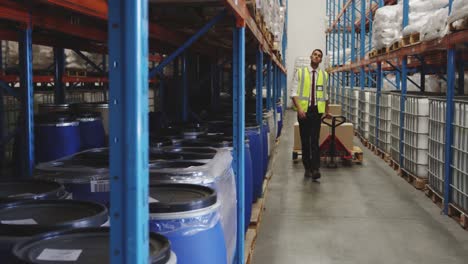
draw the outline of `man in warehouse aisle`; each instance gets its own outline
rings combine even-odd
[[[302,159],[305,171],[304,177],[308,178],[311,177],[315,181],[321,177],[319,169],[320,165],[319,140],[321,123],[321,119],[324,114],[329,118],[328,103],[328,95],[327,91],[328,77],[327,72],[318,67],[322,61],[323,53],[320,49],[315,49],[310,56],[311,61],[310,66],[303,67],[296,70],[293,79],[291,95],[294,110],[297,111],[302,147]]]

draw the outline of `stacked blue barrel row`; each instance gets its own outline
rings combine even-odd
[[[34,180],[25,182],[3,182],[0,188],[1,207],[0,212],[0,257],[18,263],[55,263],[53,258],[68,257],[77,263],[94,263],[91,259],[103,259],[99,263],[108,263],[108,227],[108,210],[110,206],[109,161],[109,152],[106,147],[107,109],[104,104],[74,106],[70,111],[63,111],[63,105],[58,112],[51,105],[47,114],[36,117],[36,158],[39,162],[36,168]],[[236,217],[237,198],[235,177],[232,168],[232,116],[213,117],[200,123],[180,126],[154,126],[154,118],[150,115],[150,140],[150,194],[148,198],[150,211],[150,248],[152,263],[232,263],[234,257],[237,230]],[[247,115],[245,146],[245,190],[246,232],[250,221],[252,204],[262,195],[262,186],[268,165],[269,147],[269,132],[268,119],[272,117],[270,112],[265,112],[262,126],[257,125],[254,113]],[[101,110],[89,112],[90,108]]]

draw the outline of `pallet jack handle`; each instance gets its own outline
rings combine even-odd
[[[335,163],[335,158],[337,154],[336,145],[336,139],[335,128],[339,126],[346,122],[346,118],[343,116],[332,116],[331,121],[331,123],[326,122],[327,118],[326,116],[322,117],[321,122],[332,128],[330,147],[329,151],[330,155],[330,161],[327,167],[331,167],[336,168],[337,166],[336,161]]]
[[[346,117],[342,116],[332,116],[332,120],[331,118],[332,123],[325,122],[327,121],[325,120],[330,119],[325,116],[321,118],[322,122],[328,126],[333,128],[332,129],[337,127],[341,125],[346,122]],[[338,124],[337,122],[338,120]]]

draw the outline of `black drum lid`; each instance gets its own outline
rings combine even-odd
[[[41,234],[19,243],[14,246],[13,253],[17,259],[25,263],[37,263],[39,257],[42,263],[57,263],[56,261],[68,262],[77,264],[100,263],[110,263],[109,251],[110,237],[110,229],[106,227],[98,228],[84,228],[59,231]],[[150,233],[149,250],[150,259],[149,263],[156,264],[163,264],[167,263],[171,256],[171,250],[170,243],[166,237],[155,233]]]
[[[8,202],[22,200],[31,200],[54,199],[59,199],[63,197],[66,193],[64,186],[59,183],[55,182],[46,181],[38,180],[17,180],[15,181],[0,181],[0,202]]]
[[[61,229],[85,227],[91,227],[100,226],[108,220],[108,212],[105,206],[97,203],[84,201],[70,200],[37,200],[33,201],[21,201],[3,204],[0,204],[0,236],[31,236],[39,233],[52,231]]]
[[[150,185],[150,213],[171,213],[192,211],[209,207],[217,203],[217,195],[215,190],[211,188],[199,185],[189,184],[156,184],[154,185]]]

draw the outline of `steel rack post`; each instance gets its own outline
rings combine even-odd
[[[445,175],[444,186],[444,206],[443,210],[444,214],[448,215],[449,204],[451,200],[451,193],[452,175],[453,171],[451,167],[453,159],[452,147],[453,143],[453,120],[454,112],[455,104],[454,106],[455,83],[455,57],[456,53],[454,47],[450,47],[447,52],[447,96],[446,123],[445,130],[446,140],[444,148],[445,148],[444,175]]]
[[[377,87],[376,102],[376,118],[375,137],[375,146],[378,146],[379,135],[380,117],[379,119],[380,111],[381,93],[383,81],[383,79],[382,64],[379,60],[379,62],[377,62],[377,82],[376,89]]]
[[[29,16],[29,22],[24,29],[20,31],[19,42],[19,61],[20,71],[21,107],[23,111],[20,126],[20,145],[21,161],[17,163],[20,165],[19,171],[21,177],[31,177],[32,175],[35,161],[34,156],[34,108],[33,99],[34,101],[33,86],[32,51],[32,33],[31,16]]]
[[[111,228],[110,235],[110,262],[114,264],[147,264],[149,259],[149,227],[148,222],[149,216],[148,197],[149,193],[148,148],[148,2],[144,0],[132,1],[118,0],[109,2],[108,41],[113,45],[109,45],[109,61],[110,99],[110,133],[109,137],[110,153],[111,208],[110,213]]]
[[[366,28],[366,2],[363,0],[361,0],[360,22],[360,60],[363,60],[365,55],[365,48]],[[365,78],[366,78],[365,74],[365,70],[364,67],[366,66],[361,66],[360,69],[360,84],[361,90],[365,90]]]
[[[233,48],[233,127],[233,166],[236,177],[237,199],[237,232],[236,249],[235,264],[243,264],[244,260],[244,238],[245,240],[244,230],[245,222],[244,224],[245,207],[244,209],[245,189],[244,161],[245,155],[244,143],[245,133],[245,98],[244,94],[245,90],[245,21],[239,19],[234,29]]]
[[[404,121],[405,105],[407,89],[407,77],[408,73],[407,62],[408,56],[403,56],[401,64],[402,64],[401,69],[401,87],[400,110],[400,145],[399,143],[400,151],[400,159],[399,157],[400,167],[403,168],[403,164],[404,156],[403,158],[404,150],[404,130],[403,132]],[[403,28],[408,25],[409,17],[409,0],[403,0]]]
[[[57,104],[61,104],[65,103],[65,88],[62,80],[64,72],[65,65],[64,56],[64,49],[62,48],[55,47],[53,48],[54,54],[54,63],[55,69],[54,82],[55,86],[54,95],[54,102]]]

